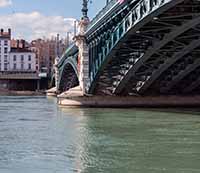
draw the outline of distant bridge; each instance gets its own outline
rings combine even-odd
[[[83,82],[83,90],[85,94],[102,95],[150,95],[173,94],[185,94],[198,93],[200,86],[200,0],[127,0],[120,5],[117,0],[111,0],[87,26],[83,33],[79,34],[76,39],[76,44],[71,45],[65,52],[58,63],[59,75],[57,89],[61,92],[67,91]],[[87,18],[82,18],[83,26]]]

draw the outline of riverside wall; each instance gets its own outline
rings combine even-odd
[[[121,108],[142,107],[200,107],[200,95],[198,96],[153,96],[143,97],[131,96],[127,97],[109,96],[81,96],[69,97],[71,96],[63,97],[58,97],[58,103],[60,106],[69,107],[110,107]]]

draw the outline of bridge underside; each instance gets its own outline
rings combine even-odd
[[[102,95],[146,95],[169,94],[184,94],[199,93],[200,85],[200,1],[196,0],[185,0],[165,10],[160,14],[156,12],[148,17],[148,19],[143,19],[139,28],[135,29],[134,27],[130,29],[118,43],[116,47],[109,53],[109,57],[111,57],[104,67],[102,68],[97,80],[93,94]]]

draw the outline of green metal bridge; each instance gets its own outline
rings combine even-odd
[[[181,94],[179,95],[198,93],[200,88],[200,0],[125,0],[122,4],[115,0],[110,0],[107,4],[87,26],[86,31],[78,37],[83,37],[84,45],[88,49],[82,50],[75,43],[68,48],[60,59],[57,66],[59,70],[58,88],[59,92],[64,92],[80,84],[80,66],[86,64],[83,68],[84,74],[88,74],[87,82],[84,83],[85,89],[85,93],[96,95],[144,95]],[[87,9],[83,7],[83,20],[87,18]],[[88,57],[88,61],[83,60],[83,64],[80,63],[80,56]]]

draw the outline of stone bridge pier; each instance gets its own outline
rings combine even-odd
[[[87,18],[82,18],[79,23],[79,32],[77,36],[75,36],[75,40],[76,46],[77,46],[79,50],[78,57],[78,62],[79,84],[82,94],[83,95],[87,94],[88,89],[88,85],[90,81],[89,76],[89,51],[88,46],[86,42],[86,37],[85,35],[87,27],[89,23],[89,18],[85,17]]]

